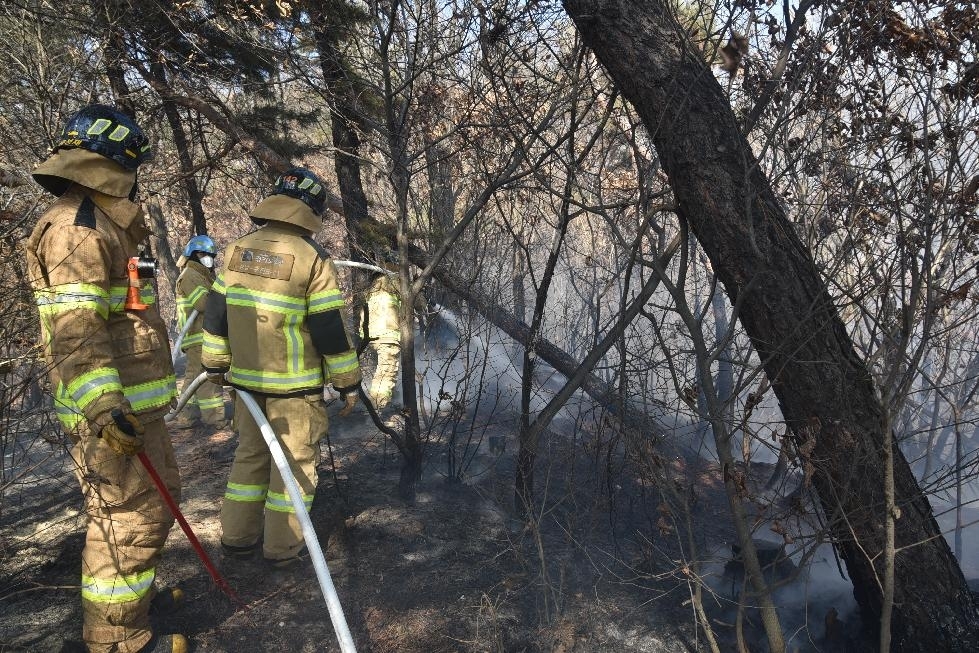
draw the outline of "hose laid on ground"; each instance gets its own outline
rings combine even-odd
[[[304,539],[312,560],[314,567],[340,646],[342,653],[356,653],[356,649],[326,563],[324,556],[302,497],[302,492],[290,469],[289,464],[271,426],[256,401],[247,391],[236,389],[237,395],[244,403],[258,426],[268,446],[274,462],[278,468],[299,521]]]
[[[174,343],[172,351],[172,365],[175,365],[180,352],[180,346],[189,328],[199,314],[199,313],[195,308],[189,315],[183,328]]]

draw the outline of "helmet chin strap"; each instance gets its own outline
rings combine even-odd
[[[138,199],[138,170],[135,177],[137,177],[133,184],[129,194],[128,198],[130,202],[136,203]]]

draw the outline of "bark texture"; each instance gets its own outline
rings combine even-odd
[[[368,204],[362,181],[359,159],[360,140],[356,118],[357,114],[356,102],[352,97],[355,93],[352,83],[344,66],[336,31],[322,28],[315,34],[320,55],[321,69],[331,99],[330,108],[332,140],[335,148],[335,169],[348,233],[355,237],[359,235],[368,216]],[[365,261],[363,254],[356,246],[359,242],[350,242],[352,260]]]
[[[891,433],[884,429],[883,411],[864,361],[859,358],[813,261],[781,207],[739,127],[719,84],[681,32],[667,3],[662,0],[563,0],[565,9],[626,98],[633,104],[650,132],[676,197],[679,213],[699,239],[733,303],[742,302],[739,318],[761,357],[785,417],[803,451],[813,449],[805,464],[815,470],[812,480],[849,573],[865,624],[873,631],[881,613],[882,597],[879,583],[885,539],[883,446],[892,447],[898,516],[893,651],[979,650],[979,621],[976,603],[919,487]]]

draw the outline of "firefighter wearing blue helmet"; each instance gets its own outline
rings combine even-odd
[[[186,365],[184,375],[184,387],[200,373],[203,336],[203,318],[208,294],[215,277],[214,269],[217,250],[213,240],[208,235],[198,235],[191,238],[185,246],[177,263],[181,271],[176,283],[175,292],[177,310],[178,328],[186,331],[180,347],[186,357]],[[186,406],[181,420],[175,422],[175,426],[193,426],[200,421],[210,428],[221,429],[231,426],[225,418],[224,399],[221,387],[213,384],[203,384]],[[186,322],[195,309],[197,314],[189,327]]]

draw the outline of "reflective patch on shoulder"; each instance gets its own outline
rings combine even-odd
[[[295,255],[252,248],[241,247],[236,245],[227,266],[229,270],[255,276],[273,279],[289,280],[295,261]]]
[[[95,204],[91,198],[86,196],[82,201],[76,214],[73,225],[95,229],[96,225],[95,208]]]

